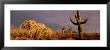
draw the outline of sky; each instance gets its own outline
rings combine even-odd
[[[54,30],[58,31],[61,30],[62,23],[66,29],[67,28],[69,27],[67,26],[71,26],[73,30],[77,31],[77,25],[75,25],[70,22],[70,18],[69,18],[70,16],[75,23],[76,21],[75,17],[76,11],[77,10],[11,10],[11,17],[10,15],[11,19],[11,24],[16,25],[14,26],[19,26],[24,20],[33,19],[34,19],[38,22],[40,23],[44,23],[47,27],[51,27],[50,26],[54,28]],[[83,31],[86,32],[100,32],[100,10],[78,10],[80,11],[80,15],[82,19],[83,22],[85,19],[89,19],[88,20],[83,26],[82,24],[83,28]]]

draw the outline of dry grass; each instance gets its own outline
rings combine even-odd
[[[31,21],[32,20],[27,20],[22,23],[24,24],[21,24],[19,28],[11,28],[11,40],[78,40],[79,39],[78,35],[79,34],[71,29],[69,29],[65,30],[63,34],[62,35],[62,31],[57,32],[53,30],[50,28],[45,27],[42,23],[39,23],[39,24],[33,20]],[[83,40],[100,40],[100,33],[83,33]],[[29,21],[30,21],[30,24],[26,23]]]

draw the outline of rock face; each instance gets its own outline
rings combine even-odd
[[[27,33],[29,35],[29,38],[37,40],[36,39],[42,39],[43,38],[44,39],[45,37],[51,37],[52,34],[53,33],[51,29],[46,27],[43,23],[39,23],[34,20],[26,20],[20,25],[19,29],[17,29],[17,31],[20,30],[24,29],[24,30],[27,30],[27,32],[25,32],[25,34]],[[12,30],[12,33],[14,34],[17,33],[17,35],[24,34],[23,30],[22,32],[17,32],[15,31],[16,29],[15,30]],[[14,32],[13,31],[14,31]],[[28,33],[27,32],[28,32]],[[22,39],[22,38],[21,38]]]

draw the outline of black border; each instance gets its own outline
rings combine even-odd
[[[54,50],[52,49],[58,50],[59,48],[58,46],[57,48],[54,48],[53,47],[49,48],[45,47],[46,48],[42,47],[41,48],[39,47],[4,47],[4,4],[108,4],[108,1],[110,4],[109,0],[73,0],[75,1],[71,0],[33,0],[35,1],[31,0],[0,0],[0,49],[7,50],[49,50],[47,49]],[[110,36],[109,38],[110,34],[108,34],[107,35],[107,46],[109,47],[101,47],[103,48],[97,47],[98,48],[94,47],[95,48],[91,47],[93,48],[89,47],[88,49],[84,47],[85,48],[81,48],[77,47],[75,48],[75,47],[70,49],[82,49],[82,50],[85,49],[83,50],[87,49],[87,50],[91,48],[92,50],[95,49],[95,50],[102,49],[106,49],[110,48],[110,42],[109,44],[110,40],[110,38],[109,40]],[[110,11],[107,11],[107,33],[109,33],[110,28],[109,25],[110,24],[109,19],[110,19],[109,15]],[[110,9],[110,5],[107,5],[107,10],[109,10]],[[66,46],[65,48],[61,48],[60,49],[67,49],[67,50],[71,48],[69,47],[67,48]]]
[[[105,4],[110,0],[3,0],[4,3],[11,4],[9,3],[14,4]]]

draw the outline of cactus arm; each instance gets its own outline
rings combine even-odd
[[[74,25],[78,25],[78,23],[73,22],[70,16],[70,20]]]
[[[80,14],[78,10],[77,11],[77,18],[80,19]]]
[[[87,18],[84,22],[81,22],[81,24],[85,24],[88,20]]]
[[[75,13],[75,17],[78,22],[78,19]]]
[[[78,24],[80,21],[76,15],[75,13],[75,17]]]

